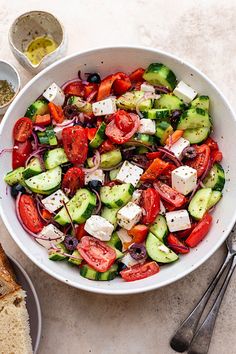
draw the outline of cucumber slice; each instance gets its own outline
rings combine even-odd
[[[151,63],[143,75],[144,80],[145,80],[153,85],[162,85],[172,90],[173,90],[176,85],[177,82],[175,74],[167,67],[163,64],[159,63]]]
[[[203,128],[189,129],[185,130],[183,136],[183,138],[187,139],[190,143],[191,144],[197,144],[202,142],[205,140],[206,140],[210,133],[210,128],[206,127],[201,127]]]
[[[119,97],[116,101],[116,103],[117,107],[122,109],[134,111],[136,110],[136,107],[139,100],[140,100],[141,101],[140,104],[138,106],[140,111],[144,111],[152,108],[153,104],[153,100],[151,99],[149,99],[142,101],[141,100],[144,94],[144,92],[140,91],[131,91],[133,92],[128,92]]]
[[[101,216],[111,223],[114,227],[115,229],[117,226],[117,213],[119,210],[119,208],[110,209],[106,207],[104,207],[101,212]]]
[[[173,128],[168,122],[163,121],[158,124],[157,123],[156,130],[156,134],[155,134],[159,139],[161,144],[164,145],[166,140],[173,132],[174,131]]]
[[[165,217],[161,215],[158,215],[153,224],[151,225],[150,230],[160,241],[164,242],[166,237],[168,234],[168,229]]]
[[[47,101],[43,99],[38,99],[40,100],[37,100],[28,107],[26,113],[25,112],[25,117],[27,117],[35,121],[35,117],[38,115],[43,115],[49,112],[48,105]]]
[[[49,144],[52,146],[57,145],[58,141],[57,143],[57,138],[53,129],[53,127],[47,127],[45,133],[46,131],[46,135],[48,138]]]
[[[90,265],[84,264],[80,269],[80,275],[84,277],[85,278],[92,280],[96,280],[107,281],[112,280],[116,277],[118,268],[117,264],[113,264],[109,270],[105,272],[101,273],[102,272],[98,272],[89,266]]]
[[[68,159],[65,152],[63,148],[55,148],[57,149],[48,150],[44,155],[44,160],[46,169],[51,169],[61,165],[62,164],[68,162]]]
[[[90,148],[96,148],[100,146],[104,140],[105,136],[106,123],[102,122],[97,131],[94,137],[90,142],[89,145]]]
[[[104,205],[111,209],[114,208],[121,207],[123,206],[129,202],[134,191],[134,187],[131,183],[127,183],[127,184],[116,185],[111,187],[107,186],[101,187],[100,194],[101,200]]]
[[[113,233],[110,240],[106,243],[109,244],[111,246],[112,246],[120,251],[122,251],[122,243],[117,233],[118,232],[113,232]]]
[[[155,137],[147,134],[141,133],[137,133],[137,135],[136,133],[132,139],[135,141],[141,142],[147,145],[147,146],[151,146],[155,144],[156,142],[156,141]]]
[[[169,117],[171,116],[171,110],[169,109],[154,109],[154,108],[147,111],[142,112],[144,118],[154,119],[163,120],[169,121]]]
[[[183,130],[190,129],[202,128],[203,127],[211,128],[211,123],[210,118],[207,112],[207,111],[204,110],[200,108],[191,108],[183,113],[178,124],[177,129]]]
[[[32,158],[27,166],[22,173],[24,179],[27,179],[33,176],[40,174],[42,172],[43,172],[39,159],[35,157],[36,158]]]
[[[70,263],[74,265],[79,265],[81,264],[83,259],[80,254],[78,250],[74,250],[72,254],[70,255],[73,256],[69,258],[68,261]],[[75,257],[77,258],[72,258]]]
[[[208,210],[213,207],[213,206],[219,202],[222,197],[222,193],[219,191],[215,191],[213,190],[209,200],[207,208]]]
[[[225,174],[224,170],[220,164],[216,163],[215,163],[209,172],[209,173],[203,181],[203,185],[204,183],[205,187],[212,188],[213,190],[222,191],[224,187],[225,181]]]
[[[67,253],[67,250],[63,243],[59,243],[58,245],[57,243],[57,248],[58,248],[61,250],[59,251],[52,249],[49,250],[49,256],[48,258],[53,261],[61,261],[67,259],[68,257],[60,253],[61,252]]]
[[[116,253],[116,259],[120,259],[120,258],[124,257],[124,253],[123,253],[108,242],[106,242],[108,246],[110,246],[113,250],[114,248],[114,250]]]
[[[181,110],[186,107],[182,100],[172,94],[162,94],[160,98],[155,100],[154,103],[154,108],[163,108],[171,110]]]
[[[115,166],[121,162],[122,161],[122,157],[121,153],[119,149],[116,149],[103,154],[101,154],[101,159],[100,168],[110,168]],[[92,168],[94,166],[93,159],[94,158],[88,158],[87,161],[88,167]]]
[[[69,213],[73,222],[80,224],[85,222],[92,214],[93,210],[96,205],[96,195],[88,190],[84,188],[78,190],[73,198],[66,204],[67,208],[67,211],[65,207],[64,207],[58,212],[54,218],[55,221],[61,225],[65,225],[71,223],[70,218],[68,214],[69,211]]]
[[[24,167],[20,167],[16,169],[9,172],[5,175],[4,180],[8,185],[13,186],[13,185],[18,183],[22,184],[23,180],[24,180],[23,175]]]
[[[150,231],[146,240],[146,248],[148,256],[155,261],[161,263],[170,263],[175,261],[178,259],[178,255],[176,254],[170,249],[154,235],[153,235]]]
[[[61,168],[59,166],[45,172],[41,173],[26,180],[25,181],[26,186],[32,191],[35,193],[43,194],[48,195],[52,194],[55,191],[60,187],[62,172]]]
[[[143,146],[139,146],[137,147],[136,148],[136,153],[139,154],[145,154],[149,152],[149,149],[147,147]]]
[[[202,95],[203,96],[200,96],[193,100],[191,104],[191,108],[195,108],[197,107],[208,111],[209,109],[210,102],[209,97],[210,96],[206,96]]]
[[[92,104],[88,102],[81,100],[83,99],[77,96],[71,96],[68,101],[69,106],[70,105],[73,105],[77,107],[80,112],[88,113],[92,113]]]
[[[120,168],[116,168],[116,169],[111,170],[109,173],[110,180],[115,180],[120,170]]]
[[[206,212],[208,209],[208,205],[211,197],[212,191],[212,189],[210,188],[203,188],[199,190],[198,190],[191,201],[188,207],[188,210],[192,217],[193,217],[198,220],[200,220]]]

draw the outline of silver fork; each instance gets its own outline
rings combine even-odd
[[[228,252],[222,265],[206,291],[196,306],[180,326],[171,340],[170,344],[173,349],[178,352],[184,352],[191,346],[189,354],[205,354],[208,350],[217,315],[226,289],[236,264],[236,258],[233,257],[236,255],[236,233],[232,231],[226,241]],[[210,297],[228,264],[232,264],[228,270],[226,277],[215,302],[208,314],[205,320],[197,332],[197,327],[204,309]]]

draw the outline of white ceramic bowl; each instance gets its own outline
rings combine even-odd
[[[209,79],[197,69],[172,55],[152,49],[138,47],[113,47],[93,50],[73,55],[57,62],[40,73],[25,86],[3,119],[0,130],[0,149],[12,146],[12,127],[17,118],[23,116],[27,107],[54,81],[60,85],[69,79],[76,77],[78,70],[85,72],[98,72],[103,76],[118,71],[130,72],[136,68],[141,66],[145,68],[151,63],[156,62],[164,63],[174,71],[178,78],[193,86],[198,92],[210,96],[211,102],[211,113],[214,123],[214,136],[218,142],[224,154],[223,166],[227,174],[227,179],[223,198],[213,213],[214,222],[210,232],[203,242],[188,254],[181,257],[178,262],[167,265],[161,267],[161,271],[156,275],[139,281],[127,283],[118,278],[110,282],[91,281],[81,277],[78,270],[60,262],[53,262],[48,259],[46,250],[39,245],[23,230],[16,217],[14,201],[11,197],[6,195],[6,187],[3,181],[0,185],[0,209],[3,220],[13,238],[21,249],[33,262],[50,275],[72,286],[89,291],[107,294],[128,294],[142,292],[158,288],[171,283],[183,277],[198,267],[210,257],[220,246],[224,241],[232,228],[236,219],[236,210],[235,206],[236,194],[235,182],[236,178],[235,150],[236,132],[236,120],[233,112],[223,95]],[[11,168],[11,154],[4,154],[1,159],[0,180],[2,181],[4,176]]]

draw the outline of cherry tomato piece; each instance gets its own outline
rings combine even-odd
[[[12,156],[12,165],[13,169],[15,169],[19,167],[24,167],[25,165],[25,163],[28,157],[32,151],[32,146],[30,140],[26,140],[24,143],[16,142],[14,144]]]
[[[41,220],[34,201],[33,197],[32,197],[28,195],[24,194],[20,196],[19,205],[19,213],[23,223],[30,231],[36,233],[40,232],[43,228],[43,224]]]
[[[115,80],[115,81],[113,85],[114,93],[119,96],[127,92],[131,87],[131,82],[129,78],[126,74],[120,75],[121,77],[122,78]]]
[[[219,150],[218,143],[215,141],[210,137],[208,137],[204,143],[205,144],[209,146],[210,150]]]
[[[160,211],[160,196],[158,192],[154,189],[152,188],[148,188],[142,192],[141,201],[141,205],[144,209],[145,210],[145,214],[142,219],[142,223],[144,224],[148,224],[153,223],[157,216]]]
[[[97,101],[103,100],[111,94],[111,92],[113,85],[116,80],[120,80],[128,77],[127,76],[127,75],[121,72],[119,72],[112,75],[110,75],[103,79],[100,85],[99,85],[97,97]]]
[[[134,122],[130,115],[130,114],[123,110],[119,110],[115,116],[115,123],[118,128],[123,132],[125,133],[129,133],[134,127]]]
[[[189,253],[189,247],[187,246],[182,242],[174,235],[171,232],[167,237],[167,243],[170,248],[175,252],[177,253],[184,254]]]
[[[13,137],[15,141],[23,143],[24,142],[31,136],[33,129],[33,124],[32,120],[26,117],[24,117],[19,119],[18,119],[15,124],[13,130]]]
[[[185,164],[197,170],[197,174],[198,178],[201,177],[201,176],[206,169],[208,165],[210,158],[210,149],[208,145],[204,144],[200,146],[194,145],[197,155],[194,159],[188,160],[187,160]]]
[[[179,208],[185,204],[187,200],[184,196],[176,191],[172,188],[166,184],[165,184],[160,181],[156,181],[154,184],[155,189],[159,192],[161,198],[166,201],[174,207],[177,208]]]
[[[70,94],[71,95],[84,97],[85,92],[84,87],[84,86],[81,80],[79,80],[74,82],[68,83],[64,89],[64,93],[66,94]]]
[[[100,154],[111,151],[115,149],[116,149],[115,145],[108,139],[106,140],[100,145],[98,149],[100,153]]]
[[[140,120],[137,114],[131,113],[129,113],[134,125],[132,130],[130,132],[126,133],[120,129],[119,128],[116,124],[115,120],[115,116],[118,114],[119,114],[119,109],[113,116],[114,119],[106,126],[106,130],[105,132],[108,138],[114,143],[118,144],[122,144],[126,142],[135,134],[138,129],[140,124]]]
[[[175,231],[175,235],[179,238],[177,239],[186,239],[191,233],[196,226],[197,224],[197,222],[193,222],[192,224],[191,222],[191,227],[185,230],[180,231],[176,232]]]
[[[128,231],[128,235],[132,237],[132,243],[140,243],[144,242],[147,236],[149,230],[147,226],[146,225],[138,224],[132,228],[132,229]]]
[[[85,224],[85,223],[81,224],[80,224],[75,227],[75,237],[79,240],[81,240],[83,236],[87,235],[88,234],[85,230],[84,228]]]
[[[143,75],[145,71],[145,69],[141,68],[139,68],[137,69],[130,74],[129,77],[132,83],[133,82],[141,82],[145,81],[143,79]]]
[[[126,281],[131,282],[129,281],[134,281],[146,278],[155,274],[159,272],[160,269],[157,263],[153,261],[142,264],[139,264],[125,269],[120,272],[121,277]]]
[[[115,250],[110,247],[105,243],[93,237],[89,236],[86,236],[82,237],[81,241],[78,245],[77,248],[81,255],[84,260],[94,269],[99,272],[104,272],[108,270],[115,261],[116,259],[116,254]]]
[[[163,153],[156,151],[158,152],[152,152],[146,153],[146,157],[151,160],[158,158],[162,158],[160,157],[164,154]]]
[[[62,123],[64,120],[64,115],[63,110],[61,106],[58,106],[51,102],[48,105],[49,110],[52,117],[56,123]]]
[[[63,178],[62,184],[62,188],[65,193],[71,197],[75,195],[76,191],[80,188],[84,186],[84,173],[82,169],[78,167],[71,167],[66,173]]]
[[[87,158],[88,150],[88,141],[85,129],[80,126],[75,126],[71,127],[63,128],[62,133],[62,140],[64,149],[69,160],[73,163],[83,164]]]
[[[204,239],[208,232],[211,226],[212,222],[212,217],[210,214],[206,213],[203,217],[198,223],[186,240],[186,244],[190,247],[195,247]]]
[[[212,151],[211,154],[211,158],[212,164],[216,162],[221,162],[223,158],[223,155],[221,151],[214,150],[216,151]]]
[[[34,124],[39,126],[43,126],[41,127],[47,126],[51,124],[51,118],[50,114],[46,114],[44,115],[38,115],[36,116]]]
[[[85,128],[86,133],[88,140],[89,140],[91,141],[95,136],[98,129],[96,128]]]

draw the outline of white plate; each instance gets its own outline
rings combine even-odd
[[[12,130],[14,122],[25,113],[27,107],[53,82],[60,85],[70,79],[77,77],[78,69],[82,72],[100,72],[102,77],[118,71],[124,71],[128,73],[141,66],[145,68],[151,63],[156,62],[164,63],[174,71],[178,79],[181,79],[202,94],[209,95],[211,100],[211,113],[214,123],[214,135],[224,155],[223,166],[227,174],[227,180],[224,191],[224,196],[213,213],[214,222],[210,232],[203,242],[188,254],[183,256],[178,262],[163,266],[158,274],[139,281],[127,283],[118,278],[110,282],[91,281],[81,277],[77,268],[73,268],[62,262],[53,262],[48,259],[46,250],[36,243],[21,227],[16,217],[14,200],[6,194],[6,187],[4,183],[0,183],[0,211],[5,224],[13,238],[21,249],[33,262],[50,275],[72,286],[92,292],[108,294],[129,294],[147,291],[158,288],[171,283],[183,277],[198,267],[210,257],[223,243],[233,226],[236,218],[236,210],[235,206],[236,194],[235,182],[236,178],[235,150],[236,132],[236,122],[234,114],[229,104],[216,86],[202,73],[197,69],[176,57],[161,51],[139,47],[114,47],[98,49],[76,54],[59,61],[47,68],[30,81],[22,90],[7,112],[0,127],[0,149],[12,146]],[[0,181],[11,168],[11,154],[4,154],[1,158]]]

